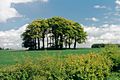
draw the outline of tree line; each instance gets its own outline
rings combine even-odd
[[[90,47],[93,48],[103,48],[107,46],[115,46],[120,47],[120,44],[106,44],[103,43],[99,44],[94,44]]]
[[[22,35],[22,37],[23,41],[22,46],[29,49],[30,50],[35,50],[39,49],[38,50],[47,48],[48,49],[56,49],[71,48],[71,44],[75,50],[77,43],[81,44],[79,43],[84,43],[86,41],[87,33],[85,32],[83,27],[78,23],[71,20],[65,19],[67,18],[59,17],[51,17],[53,18],[43,19],[37,19],[31,22],[27,27],[25,31]]]

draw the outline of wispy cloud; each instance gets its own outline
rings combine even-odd
[[[17,4],[21,3],[25,3],[38,1],[41,2],[48,2],[48,0],[12,0],[12,3],[17,3],[15,4],[19,3]]]
[[[94,5],[94,8],[99,9],[103,9],[108,8],[106,6],[96,5]]]
[[[89,21],[98,22],[100,20],[95,17],[91,17],[93,18],[85,18],[85,20]]]
[[[94,8],[98,10],[100,9],[104,10],[108,10],[104,12],[100,15],[102,16],[100,19],[101,21],[103,24],[107,22],[107,23],[112,24],[119,24],[120,20],[120,0],[114,0],[114,3],[112,3],[116,6],[111,6],[111,7],[107,5],[103,5],[97,4],[99,5],[94,5]],[[102,19],[102,17],[103,17],[103,18]],[[104,22],[102,22],[102,21],[103,21]],[[101,25],[102,25],[102,24],[101,23]]]

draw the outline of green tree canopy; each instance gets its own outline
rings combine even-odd
[[[76,44],[79,43],[79,44],[85,42],[87,34],[88,33],[84,32],[84,28],[78,23],[71,20],[65,19],[67,18],[59,17],[53,17],[51,18],[45,19],[41,19],[35,20],[27,26],[27,27],[26,31],[22,34],[23,42],[23,46],[30,49],[40,49],[40,48],[44,49],[46,46],[45,42],[47,42],[47,48],[61,49],[69,47],[70,48],[71,48],[71,44],[75,43],[74,44],[73,48],[76,48]],[[43,44],[41,48],[40,44],[42,38],[42,42]]]

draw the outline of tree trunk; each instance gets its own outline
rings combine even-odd
[[[35,45],[34,44],[34,49],[37,50],[36,39],[35,37],[34,41]]]
[[[63,47],[63,35],[61,33],[60,38],[60,49],[64,48]]]
[[[41,50],[41,42],[40,44],[41,40],[39,38],[40,48]]]
[[[38,38],[37,37],[38,41],[38,50],[40,50],[40,39]]]
[[[52,40],[51,42],[52,39],[50,35],[50,46],[51,48]]]
[[[47,37],[47,49],[48,47],[48,35]]]
[[[43,45],[43,49],[45,49],[45,45],[44,40],[45,36],[43,32],[43,40],[42,38]]]
[[[65,40],[65,48],[67,48],[67,40]]]
[[[67,41],[67,37],[64,37],[65,40],[64,41],[65,45],[64,43],[66,50],[67,48],[68,42]]]
[[[77,40],[76,39],[76,35],[75,37],[74,48],[75,50],[76,48],[76,44]]]
[[[55,48],[58,49],[58,38],[56,34],[55,35]]]
[[[70,45],[71,45],[70,41],[70,37],[69,40],[69,50],[71,48]]]

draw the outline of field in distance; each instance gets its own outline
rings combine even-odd
[[[86,54],[92,52],[98,52],[101,50],[98,48],[83,48],[79,49],[73,50],[75,49],[71,50],[73,49],[68,50],[70,49],[66,50],[48,50],[34,51],[28,51],[18,50],[20,51],[14,50],[0,50],[0,65],[11,65],[16,63],[20,63],[26,59],[28,57],[34,58],[33,59],[42,57],[42,55],[46,55],[57,56],[61,56],[73,54]]]

